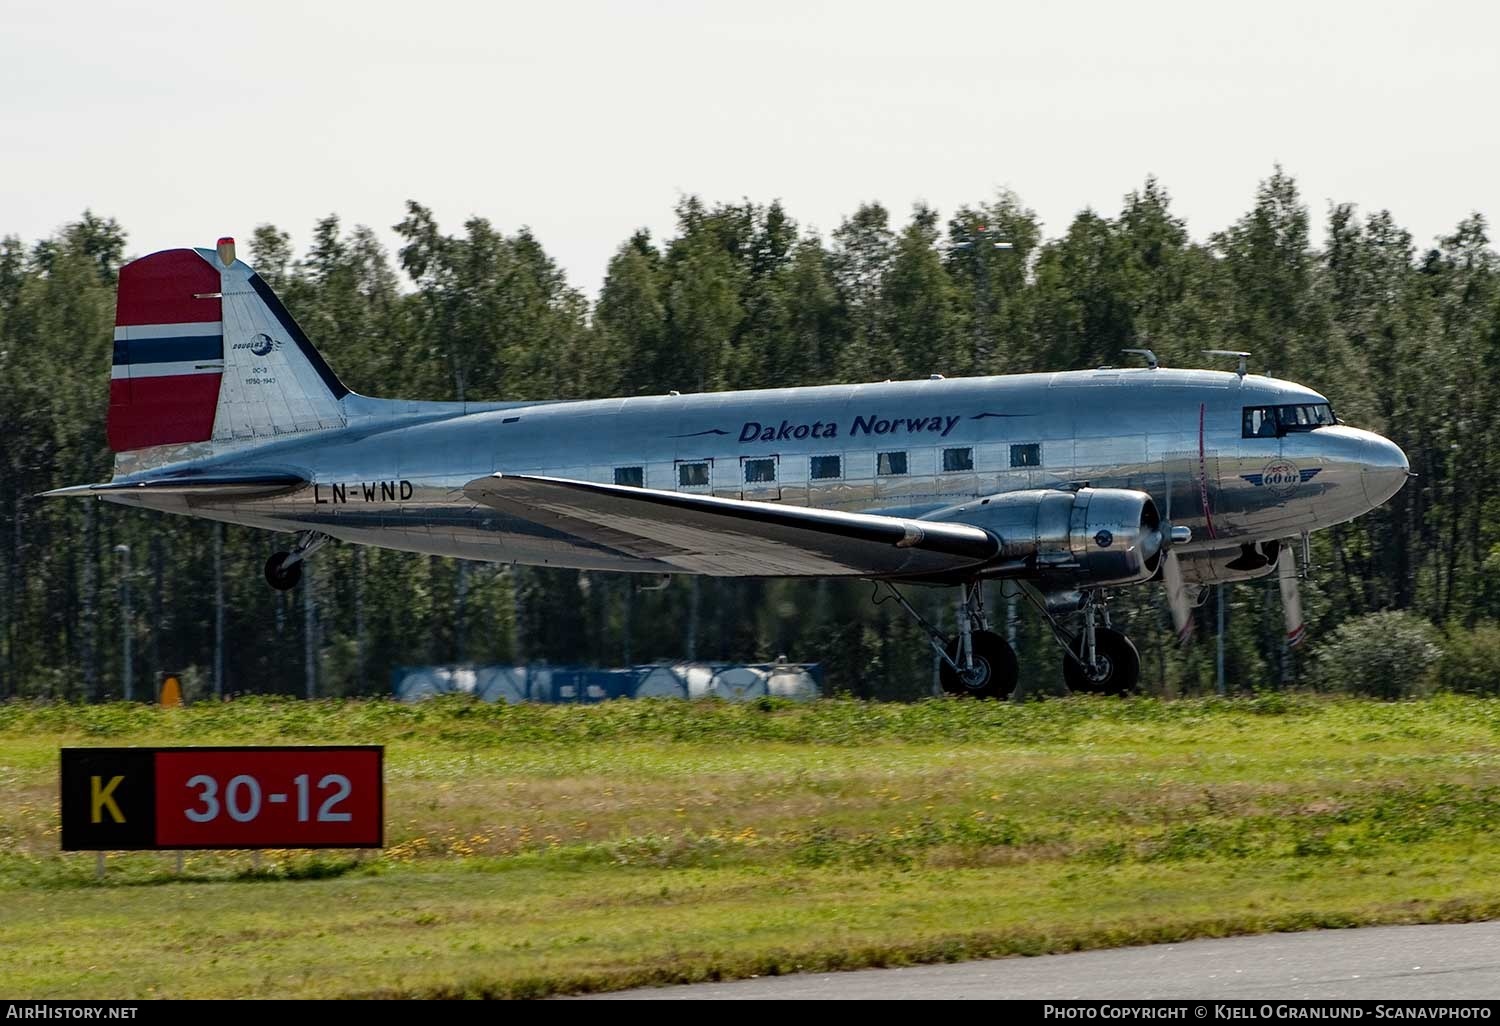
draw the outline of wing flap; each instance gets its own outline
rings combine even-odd
[[[527,475],[497,474],[472,480],[463,491],[473,501],[639,557],[653,559],[685,571],[720,576],[924,576],[976,566],[994,558],[1000,546],[990,533],[970,525],[933,523],[904,518],[846,512]]]

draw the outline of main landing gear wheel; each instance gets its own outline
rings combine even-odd
[[[1005,638],[990,631],[976,631],[971,635],[972,665],[967,670],[957,669],[945,660],[939,660],[939,674],[941,685],[947,694],[964,697],[1007,699],[1015,689],[1018,677],[1017,657]],[[947,646],[947,654],[953,662],[962,666],[960,642],[956,639]]]
[[[1095,628],[1096,665],[1092,670],[1085,667],[1085,635],[1081,631],[1071,647],[1073,654],[1079,658],[1065,655],[1063,668],[1065,682],[1070,690],[1077,693],[1123,696],[1135,690],[1139,680],[1140,658],[1134,645],[1127,636],[1113,629],[1102,626]]]
[[[938,660],[940,685],[947,695],[1007,700],[1015,690],[1018,679],[1017,657],[1006,640],[988,629],[982,581],[975,580],[962,583],[960,600],[956,615],[959,636],[950,639],[920,614],[890,581],[877,582],[877,606],[879,589],[882,585],[889,590],[891,596],[927,633],[931,647]]]
[[[275,552],[265,563],[264,575],[270,587],[278,591],[286,591],[296,587],[302,577],[302,564],[330,540],[329,536],[317,531],[304,531],[298,535],[297,542],[290,551]]]
[[[299,583],[302,573],[302,562],[301,558],[287,566],[286,562],[290,557],[290,552],[275,552],[267,561],[264,569],[265,577],[270,587],[278,591],[286,591],[292,589]]]

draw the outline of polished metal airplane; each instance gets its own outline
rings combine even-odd
[[[375,399],[355,394],[342,384],[264,281],[236,257],[232,238],[214,249],[168,249],[121,268],[107,427],[116,463],[112,481],[48,491],[50,496],[80,496],[296,534],[294,545],[269,557],[265,577],[275,589],[294,587],[304,561],[329,539],[475,560],[645,574],[856,577],[884,583],[931,636],[945,690],[958,696],[1005,697],[1017,687],[1016,655],[985,619],[983,581],[1013,579],[1034,602],[1063,648],[1064,677],[1072,690],[1122,694],[1136,685],[1140,660],[1127,636],[1111,628],[1106,598],[1114,588],[1164,582],[1180,634],[1191,628],[1191,604],[1204,585],[1281,573],[1291,642],[1301,638],[1293,539],[1300,539],[1304,570],[1307,533],[1353,519],[1391,498],[1409,477],[1406,457],[1389,439],[1339,423],[1326,397],[1297,383],[1249,374],[1242,353],[1236,372],[1164,369],[1147,350],[1145,367],[1015,375],[575,401],[476,404]],[[924,621],[895,587],[899,583],[957,586],[961,595],[953,637]]]

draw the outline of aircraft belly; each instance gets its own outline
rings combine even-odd
[[[495,562],[660,574],[673,568],[475,504],[445,481],[429,482],[396,480],[389,483],[390,502],[382,500],[379,487],[374,488],[371,502],[347,486],[338,492],[325,485],[290,496],[236,503],[192,501],[176,495],[144,499],[136,496],[109,497],[114,501],[283,533],[314,530],[344,541],[420,553]]]
[[[645,572],[665,572],[669,568],[548,527],[471,504],[423,505],[415,502],[399,510],[373,514],[342,511],[329,517],[303,517],[305,525],[345,540],[422,553],[504,563]]]
[[[326,532],[341,540],[405,551],[490,562],[619,572],[664,573],[673,571],[671,566],[629,556],[582,540],[560,535],[548,538],[538,537],[527,524],[522,531],[488,530],[484,531],[424,529],[419,526],[364,528],[347,525],[335,525]]]

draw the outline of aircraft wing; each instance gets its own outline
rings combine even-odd
[[[552,478],[496,473],[470,481],[463,490],[470,499],[511,515],[690,572],[719,576],[838,576],[893,577],[933,575],[981,564],[997,555],[1000,543],[988,532],[972,526],[830,510]]]

